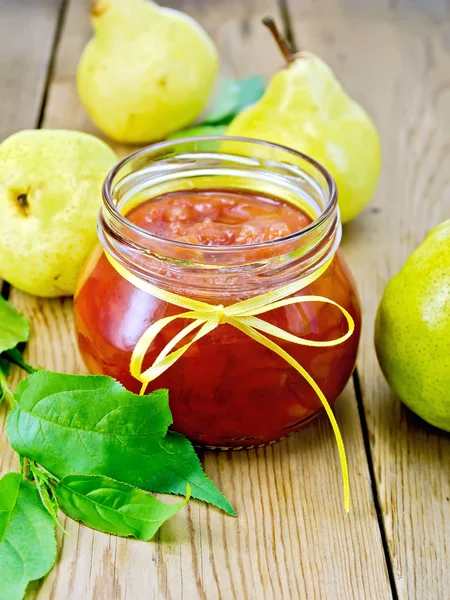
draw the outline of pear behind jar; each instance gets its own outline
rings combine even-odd
[[[91,16],[95,34],[82,53],[77,72],[77,87],[80,98],[91,119],[107,136],[118,142],[140,144],[159,140],[193,122],[205,107],[211,93],[218,71],[218,55],[212,40],[194,19],[176,10],[161,7],[149,0],[92,0]]]
[[[375,329],[375,345],[379,363],[389,384],[409,408],[429,423],[450,432],[450,220],[447,220],[430,232],[423,243],[409,258],[401,270],[387,285],[378,310]]]
[[[228,135],[251,137],[286,146],[310,156],[326,167],[336,181],[338,192],[338,202],[343,223],[348,222],[359,214],[369,202],[377,186],[381,167],[381,149],[379,135],[373,122],[365,110],[347,94],[328,65],[316,55],[308,52],[293,53],[282,36],[271,18],[266,18],[263,23],[269,27],[287,62],[286,66],[276,73],[271,80],[263,97],[255,104],[245,109],[233,120],[227,130]]]

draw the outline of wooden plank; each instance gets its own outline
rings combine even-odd
[[[373,346],[373,327],[376,310],[385,285],[433,226],[450,215],[450,201],[448,171],[444,166],[450,157],[450,136],[447,125],[450,115],[448,25],[438,27],[429,17],[432,8],[442,10],[443,2],[418,3],[405,2],[389,11],[378,10],[375,19],[352,3],[341,2],[347,16],[337,20],[321,10],[319,17],[306,19],[296,11],[296,2],[289,3],[295,21],[294,32],[304,47],[321,55],[333,68],[349,92],[373,113],[381,133],[384,156],[384,170],[378,191],[371,205],[359,218],[344,228],[344,251],[357,277],[363,304],[365,321],[359,362],[365,411],[378,491],[397,590],[400,598],[438,600],[448,597],[450,585],[450,518],[449,488],[450,436],[427,426],[404,408],[385,383],[378,366]],[[329,0],[322,0],[321,9]]]
[[[37,2],[30,0],[0,0],[0,140],[20,129],[35,127],[39,116],[58,19],[63,0],[41,0]]]
[[[147,544],[100,534],[69,520],[64,524],[72,536],[59,538],[60,546],[58,565],[43,582],[35,586],[30,596],[41,599],[56,598],[164,598],[178,600],[233,598],[249,600],[290,598],[390,598],[390,590],[371,488],[356,402],[350,385],[338,404],[336,413],[348,448],[353,494],[352,513],[347,517],[343,511],[339,469],[332,432],[326,419],[321,419],[299,434],[279,444],[256,451],[233,453],[205,453],[205,469],[236,506],[240,516],[235,520],[199,503],[193,502],[162,528],[154,543]],[[268,75],[279,66],[280,60],[259,23],[261,17],[268,13],[278,16],[275,0],[242,2],[231,0],[212,3],[204,2],[166,2],[193,14],[211,33],[222,51],[224,73],[242,76],[261,71]],[[71,372],[84,372],[76,350],[72,330],[71,302],[67,300],[38,301],[13,289],[12,300],[32,321],[33,333],[28,349],[28,361],[56,370]],[[44,126],[73,128],[95,131],[84,115],[76,97],[74,74],[78,55],[91,33],[87,18],[87,1],[71,0],[45,113]],[[4,448],[1,466],[5,470],[11,463],[11,453]]]
[[[30,0],[0,0],[0,142],[14,132],[22,129],[35,127],[38,123],[54,41],[63,0],[42,0],[38,4]],[[9,450],[3,430],[4,408],[0,408],[0,468],[5,471],[16,468],[17,462],[14,455]],[[0,279],[0,291],[3,284]]]

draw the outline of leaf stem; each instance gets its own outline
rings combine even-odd
[[[50,477],[47,471],[43,470],[43,468],[34,461],[29,461],[29,466],[40,497],[43,505],[55,521],[55,523],[62,531],[66,535],[71,535],[64,528],[58,517],[59,504],[55,495],[53,487],[60,481],[52,477]]]
[[[25,456],[23,459],[22,468],[23,476],[25,480],[27,479],[30,471],[29,466],[29,462],[27,458]]]
[[[7,402],[10,409],[14,409],[14,396],[11,390],[8,385],[6,378],[6,376],[0,370],[0,387],[3,393],[4,397]]]
[[[22,354],[16,346],[15,348],[5,351],[4,355],[5,355],[6,359],[12,363],[17,365],[23,369],[29,374],[33,374],[38,370],[42,370],[42,367],[35,368],[25,362]]]

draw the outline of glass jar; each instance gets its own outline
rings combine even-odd
[[[330,403],[342,392],[354,368],[360,334],[360,307],[355,285],[343,258],[337,250],[342,237],[335,184],[328,172],[314,160],[284,147],[244,138],[214,137],[163,142],[136,152],[119,163],[108,176],[104,186],[104,202],[97,226],[100,244],[87,262],[79,280],[74,303],[76,331],[80,351],[89,371],[113,376],[131,391],[138,392],[142,384],[130,375],[130,358],[137,341],[151,324],[164,317],[179,314],[185,310],[142,291],[119,274],[106,258],[105,250],[128,272],[165,290],[187,297],[225,306],[270,291],[308,276],[332,259],[327,271],[296,295],[318,295],[327,297],[346,309],[355,320],[355,332],[344,343],[329,347],[309,347],[277,340],[278,344],[300,363],[316,381]],[[321,402],[308,382],[281,357],[229,324],[222,324],[198,341],[165,372],[148,386],[148,391],[167,387],[174,421],[173,428],[197,444],[218,448],[237,448],[259,446],[281,439],[308,423],[322,411]],[[203,246],[162,238],[139,227],[126,218],[126,213],[147,200],[170,192],[193,189],[242,190],[265,194],[295,205],[300,204],[316,216],[309,226],[284,238],[243,246]],[[260,317],[297,336],[316,341],[334,340],[346,333],[348,326],[345,316],[336,306],[322,302],[307,302],[276,308]],[[187,323],[179,318],[163,329],[146,354],[144,368],[149,367],[163,348]]]

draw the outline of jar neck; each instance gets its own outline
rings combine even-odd
[[[166,290],[191,297],[233,301],[259,294],[311,274],[333,256],[340,244],[341,228],[334,181],[324,168],[308,157],[276,145],[239,138],[221,138],[198,138],[158,144],[137,152],[118,164],[109,175],[103,189],[104,203],[98,220],[98,234],[104,249],[125,268],[140,278]],[[126,215],[130,210],[148,199],[175,191],[210,188],[262,193],[297,206],[312,218],[312,224],[299,232],[273,241],[241,246],[202,246],[162,238],[142,229],[127,219]]]

